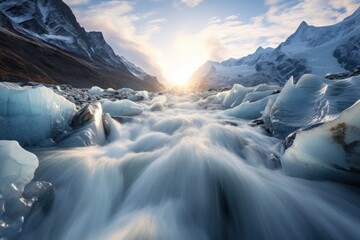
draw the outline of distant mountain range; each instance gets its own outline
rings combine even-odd
[[[322,27],[309,26],[306,22],[302,22],[296,31],[286,41],[282,43],[276,48],[265,48],[259,47],[255,53],[239,59],[230,59],[223,62],[207,62],[196,71],[192,76],[189,83],[194,87],[199,88],[219,88],[232,86],[235,82],[248,86],[264,83],[272,83],[283,84],[292,76],[297,79],[306,73],[312,73],[320,75],[339,72],[352,71],[356,68],[360,67],[360,8],[341,22],[334,25]]]
[[[96,85],[105,88],[131,87],[137,90],[144,89],[154,91],[160,91],[163,87],[156,78],[146,73],[123,57],[116,55],[111,47],[105,40],[101,32],[86,32],[84,28],[80,26],[70,8],[60,0],[2,0],[0,6],[0,81],[36,81],[61,84],[70,84],[76,87],[89,87]]]

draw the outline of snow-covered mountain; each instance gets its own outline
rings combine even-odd
[[[196,71],[191,78],[190,82],[194,87],[207,88],[211,88],[228,87],[235,83],[240,83],[247,86],[254,85],[261,83],[278,83],[283,84],[289,77],[294,76],[295,79],[299,79],[304,73],[312,73],[320,75],[324,75],[328,73],[351,71],[360,66],[360,8],[341,22],[334,25],[322,27],[309,26],[306,22],[302,22],[298,28],[286,41],[281,43],[276,49],[259,47],[255,53],[239,59],[230,59],[221,63],[215,62],[207,62]]]
[[[137,67],[132,63],[115,54],[112,48],[105,40],[101,32],[86,32],[84,28],[80,26],[70,8],[65,3],[60,0],[6,0],[0,2],[0,26],[7,29],[11,28],[12,31],[35,40],[39,40],[53,47],[55,47],[67,53],[75,55],[97,67],[114,69],[127,74],[131,74],[142,80],[146,78],[146,76],[150,76],[141,69]],[[137,71],[142,73],[141,75],[134,73],[133,69],[137,69]]]
[[[122,61],[130,72],[137,77],[142,80],[144,80],[151,77],[155,77],[153,76],[152,76],[147,73],[139,67],[134,64],[126,59],[124,56],[122,56],[120,57]]]

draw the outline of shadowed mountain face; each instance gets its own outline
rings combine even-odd
[[[235,83],[239,83],[248,86],[252,86],[262,83],[267,83],[284,84],[292,75],[296,80],[306,73],[313,73],[318,75],[322,75],[339,72],[352,71],[360,66],[360,8],[341,22],[334,25],[322,27],[309,26],[306,22],[302,22],[298,28],[286,41],[282,43],[276,48],[268,48],[264,49],[259,47],[255,53],[239,59],[230,59],[223,62],[207,62],[194,73],[190,81],[195,88],[215,88],[228,87]]]
[[[78,23],[70,8],[60,0],[21,0],[17,1],[5,0],[0,5],[0,19],[1,35],[1,80],[6,81],[36,81],[56,83],[67,83],[77,87],[89,87],[96,85],[104,88],[111,87],[115,88],[124,87],[129,87],[154,91],[160,91],[163,87],[156,78],[142,71],[142,77],[132,71],[135,65],[116,55],[113,50],[106,42],[101,32],[86,32]]]

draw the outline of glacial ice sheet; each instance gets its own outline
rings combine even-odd
[[[16,140],[22,145],[35,145],[41,141],[52,137],[56,134],[68,127],[68,123],[72,116],[75,110],[75,105],[67,100],[63,97],[56,94],[48,88],[44,87],[30,88],[32,87],[19,87],[18,85],[9,83],[0,83],[0,139],[5,140]]]
[[[267,128],[277,137],[284,138],[296,130],[302,128],[307,128],[313,125],[331,120],[338,116],[338,114],[356,102],[360,97],[360,76],[348,78],[349,79],[331,81],[311,74],[306,74],[301,77],[299,81],[295,84],[291,77],[282,90],[277,99],[273,102],[268,102],[273,106],[268,106],[263,115]]]
[[[112,116],[132,116],[141,114],[143,112],[144,108],[140,105],[132,101],[125,99],[124,100],[120,100],[112,102],[113,101],[105,100],[101,102],[103,109],[104,113],[108,113]]]
[[[293,143],[285,152],[281,159],[282,165],[284,172],[292,176],[332,180],[337,180],[347,182],[359,183],[360,179],[360,124],[360,101],[359,101],[351,107],[347,109],[337,118],[322,125],[315,128],[297,133]]]

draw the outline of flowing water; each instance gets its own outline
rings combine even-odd
[[[281,153],[281,141],[271,137],[260,127],[251,127],[248,122],[224,116],[220,106],[203,100],[204,94],[195,93],[181,96],[168,95],[167,111],[159,112],[147,112],[137,117],[120,119],[121,124],[116,122],[111,123],[111,134],[107,145],[82,148],[52,149],[31,149],[40,158],[40,165],[34,179],[51,182],[56,190],[51,208],[34,208],[25,223],[20,239],[54,240],[61,239],[75,240],[84,239],[266,239],[360,239],[360,194],[357,188],[336,183],[313,181],[289,177],[282,173],[281,164],[278,157]]]

